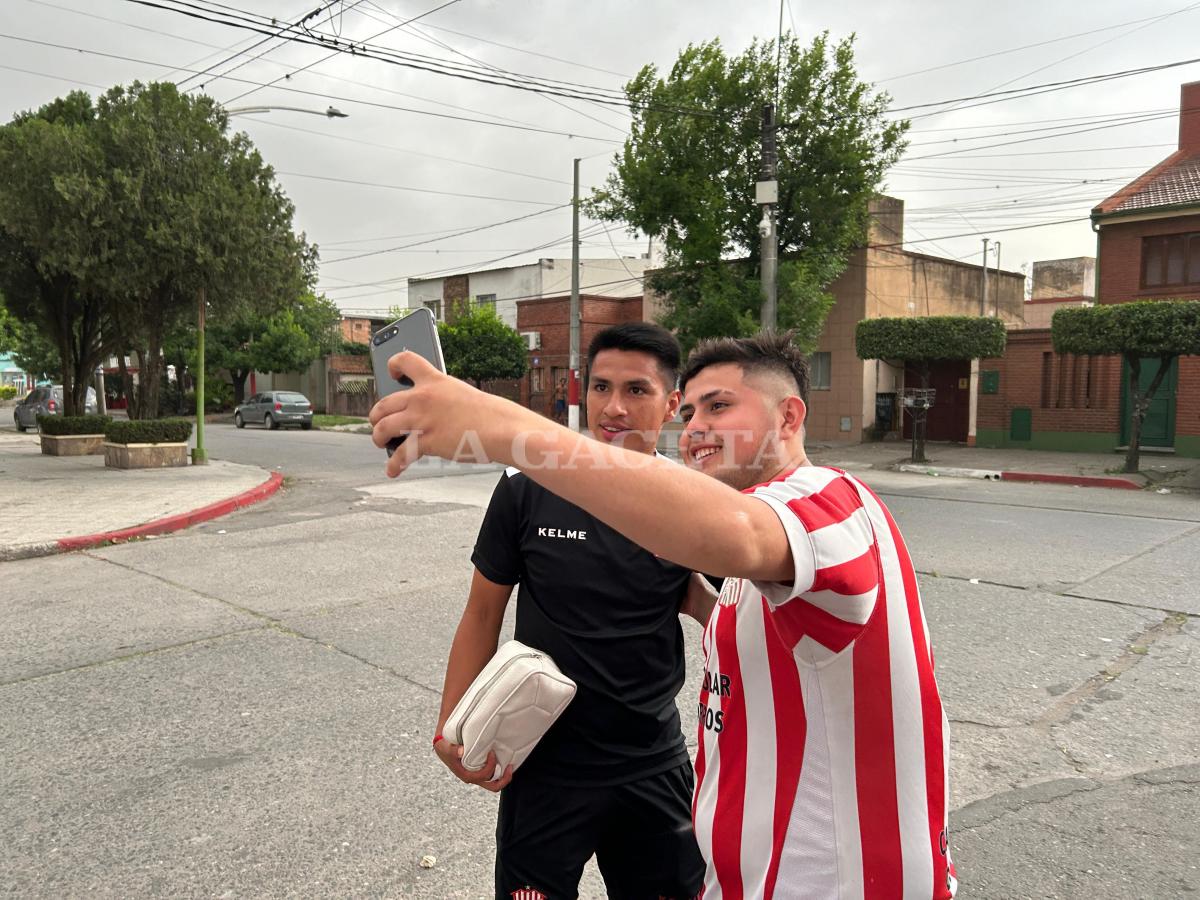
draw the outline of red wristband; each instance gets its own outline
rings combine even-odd
[[[439,742],[444,740],[444,736],[440,733],[439,733],[434,736],[433,741],[433,745],[436,746]]]

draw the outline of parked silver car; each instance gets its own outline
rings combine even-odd
[[[283,425],[298,425],[305,430],[312,428],[313,406],[303,394],[287,391],[269,391],[256,394],[234,409],[234,424],[241,429],[248,423],[261,424],[271,429],[276,429]]]
[[[28,429],[37,427],[36,416],[41,415],[61,415],[64,409],[62,385],[36,387],[14,406],[14,422],[19,431],[24,432]],[[95,389],[89,386],[87,391],[84,414],[92,415],[98,413],[98,401]]]

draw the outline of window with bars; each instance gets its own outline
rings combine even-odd
[[[1147,288],[1194,285],[1200,285],[1200,232],[1194,233],[1159,236],[1143,238],[1142,257],[1141,286]]]
[[[1100,394],[1098,382],[1099,369],[1095,357],[1043,352],[1042,357],[1041,386],[1041,408],[1080,409],[1103,408],[1106,404]]]

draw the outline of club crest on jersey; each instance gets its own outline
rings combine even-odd
[[[718,604],[723,607],[727,607],[736,606],[740,599],[743,581],[739,578],[726,578],[724,582],[718,598]]]
[[[547,900],[547,895],[536,889],[526,886],[525,888],[516,890],[510,893],[513,900]]]

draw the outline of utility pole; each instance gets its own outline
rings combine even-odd
[[[988,278],[988,266],[989,238],[982,238],[983,250],[983,259],[982,272],[983,278],[980,311],[980,316],[986,316],[987,312]]]
[[[777,322],[777,263],[778,245],[775,209],[778,199],[777,160],[777,133],[774,104],[769,103],[764,105],[762,113],[761,160],[760,179],[756,184],[756,201],[762,208],[762,217],[759,227],[761,239],[761,261],[760,266],[762,291],[761,326],[765,329],[775,329]]]
[[[995,300],[994,304],[995,308],[995,315],[998,319],[1000,315],[1000,265],[1001,243],[999,240],[994,243],[994,250],[996,261],[996,269]]]
[[[195,388],[196,414],[196,445],[192,452],[192,465],[207,465],[208,459],[204,441],[205,377],[205,328],[206,290],[202,285],[199,292],[196,387]]]
[[[581,310],[579,288],[580,277],[579,242],[579,173],[580,159],[576,158],[573,165],[572,238],[572,254],[570,316],[568,426],[575,431],[579,431],[580,421],[580,381],[579,377],[580,359],[580,324]]]

